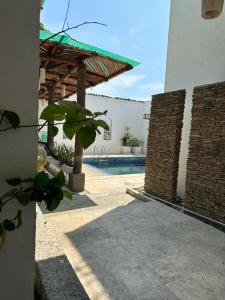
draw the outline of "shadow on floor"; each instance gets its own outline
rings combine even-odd
[[[86,195],[77,194],[73,194],[73,200],[71,201],[66,198],[64,198],[62,202],[60,204],[57,209],[51,212],[49,211],[45,208],[45,204],[43,202],[39,205],[41,210],[43,214],[50,214],[60,212],[64,212],[77,209],[84,208],[97,206],[97,204],[91,199]]]
[[[35,299],[61,300],[65,299],[84,300],[90,300],[84,289],[77,276],[74,272],[65,255],[61,255],[56,257],[36,262],[36,269],[35,292]]]
[[[74,248],[79,253],[78,257],[74,257],[73,250],[68,250],[67,254],[72,263],[91,290],[96,292],[92,298],[96,300],[105,299],[117,300],[158,299],[176,300],[181,299],[225,299],[225,289],[224,285],[225,275],[224,263],[225,257],[224,249],[225,245],[225,237],[223,233],[205,224],[171,208],[155,202],[145,203],[135,201],[128,205],[115,208],[76,230],[71,230],[71,227],[65,228],[65,234]],[[96,280],[101,285],[96,289]],[[63,219],[57,224],[63,225]]]

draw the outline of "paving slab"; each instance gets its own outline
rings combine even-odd
[[[95,206],[79,208],[46,215],[49,230],[54,234],[67,256],[74,270],[86,291],[90,299],[101,300],[109,299],[114,300],[127,299],[150,300],[154,299],[183,300],[225,300],[225,234],[210,226],[154,200],[145,203],[124,194],[127,184],[143,185],[143,177],[135,176],[131,177],[113,176],[105,176],[87,180],[87,190],[86,194],[96,204]]]
[[[50,234],[45,225],[46,221],[43,216],[38,206],[37,208],[36,229],[36,245],[35,254],[36,268],[35,289],[36,299],[49,300],[61,300],[68,299],[79,300],[90,300],[84,289],[77,276],[73,270],[65,254],[60,246],[54,237]]]

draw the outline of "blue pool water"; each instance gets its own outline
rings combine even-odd
[[[143,157],[108,157],[108,165],[104,162],[99,162],[99,158],[95,157],[97,158],[86,158],[84,159],[84,163],[88,164],[100,170],[109,175],[118,175],[133,174],[137,174],[144,173],[145,169],[145,158]]]

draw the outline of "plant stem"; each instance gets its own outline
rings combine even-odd
[[[40,127],[38,130],[38,132],[43,128],[48,125],[46,124],[49,122],[45,121]]]
[[[19,126],[15,128],[11,126],[12,127],[3,128],[5,129],[0,129],[0,132],[4,132],[12,129],[23,128],[27,128],[40,127],[39,130],[39,131],[46,126],[47,126],[48,121],[47,123],[47,120],[44,124],[40,125],[41,124],[24,125],[19,125]],[[98,116],[94,116],[93,118],[86,119],[78,121],[62,122],[58,122],[53,125],[73,124],[80,124],[82,122],[95,119]]]
[[[0,206],[1,209],[10,201],[14,199],[14,197],[12,197],[8,199],[4,202],[2,202],[2,204]]]

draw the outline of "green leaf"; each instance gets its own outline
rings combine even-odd
[[[65,113],[74,113],[81,110],[81,106],[76,103],[75,103],[71,101],[64,100],[64,101],[59,102],[60,109],[61,108],[64,112]]]
[[[97,126],[99,126],[105,129],[105,130],[109,130],[109,126],[108,125],[105,121],[101,120],[97,120],[96,122]]]
[[[3,225],[5,229],[5,230],[10,231],[14,231],[16,228],[15,224],[11,221],[7,219],[5,221],[4,219]]]
[[[46,208],[48,209],[46,210],[52,211],[56,209],[59,205],[61,201],[59,200],[61,199],[57,199],[56,198],[52,199],[49,203],[48,201]]]
[[[12,179],[7,179],[6,181],[9,185],[13,186],[17,186],[21,184],[22,182],[23,181],[19,178],[10,178]]]
[[[16,198],[21,205],[23,206],[27,206],[33,199],[31,197],[32,193],[30,192],[22,192],[16,196]]]
[[[88,148],[95,140],[96,136],[96,132],[94,128],[88,127],[83,127],[78,130],[77,135],[76,135],[79,140],[80,143],[84,149]]]
[[[55,189],[54,188],[53,195],[52,199],[56,199],[61,201],[62,199],[63,201],[64,195],[63,191],[61,187],[59,187]]]
[[[50,185],[53,186],[58,187],[62,187],[65,183],[65,176],[63,172],[64,171],[60,171],[54,178],[50,179]]]
[[[58,131],[58,127],[54,126],[52,128],[52,133],[54,137],[57,135],[59,130]]]
[[[105,115],[107,114],[107,110],[103,111],[105,112],[94,112],[95,117],[96,116],[100,116]]]
[[[20,119],[18,115],[19,114],[17,114],[14,112],[5,110],[4,113],[4,115],[12,126],[13,128],[17,128],[18,127],[20,123]]]
[[[92,116],[93,114],[90,110],[83,108],[82,111],[83,114],[87,116]]]
[[[69,192],[69,191],[65,191],[63,192],[65,197],[69,199],[71,202],[72,200],[72,193]]]
[[[51,194],[48,199],[45,199],[45,202],[47,206],[46,207],[47,209],[51,211],[55,210],[63,199],[64,195],[64,194],[61,188],[58,187],[58,188],[53,189]]]
[[[34,186],[35,186],[41,189],[46,188],[48,185],[50,180],[48,175],[43,171],[41,172],[40,172],[35,176],[34,181]]]
[[[48,121],[61,121],[65,119],[65,114],[59,105],[53,104],[49,104],[42,112],[40,118],[41,119]]]
[[[18,210],[17,215],[17,228],[19,228],[22,224],[22,211],[20,210]]]
[[[72,113],[70,112],[71,113],[67,113],[66,118],[65,117],[66,122],[76,124],[76,125],[80,125],[80,122],[84,119],[81,111],[81,109],[82,108],[78,109]]]
[[[68,123],[64,123],[63,126],[63,130],[67,138],[69,138],[71,140],[74,136],[80,127],[80,124]]]
[[[43,192],[41,192],[37,190],[35,192],[34,190],[31,194],[31,197],[32,201],[37,202],[42,202],[44,197],[43,196]]]

